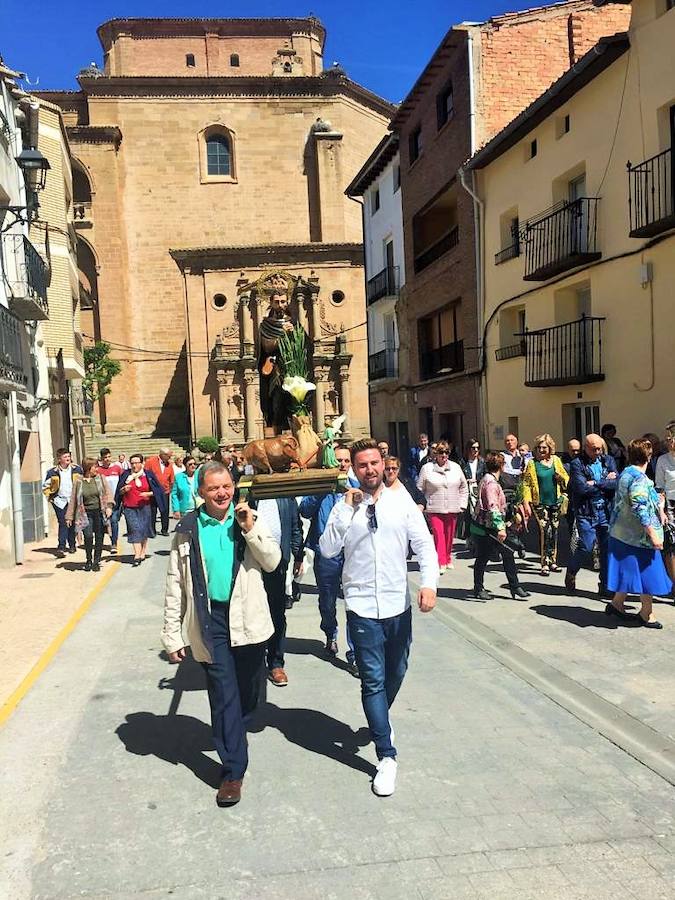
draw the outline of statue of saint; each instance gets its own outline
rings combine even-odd
[[[267,315],[261,320],[259,336],[258,367],[260,379],[260,402],[265,424],[270,429],[274,429],[273,433],[279,433],[289,427],[289,394],[282,389],[283,374],[278,354],[278,345],[283,333],[293,331],[294,325],[288,312],[289,304],[288,285],[282,275],[273,275],[265,282],[264,294],[268,297],[270,306]]]

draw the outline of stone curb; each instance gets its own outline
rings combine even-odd
[[[492,629],[478,622],[462,611],[444,604],[436,607],[433,615],[464,639],[489,655],[544,695],[603,736],[671,784],[675,786],[675,742],[666,737],[530,653]]]

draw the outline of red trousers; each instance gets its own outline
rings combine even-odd
[[[459,514],[455,513],[429,513],[428,517],[431,525],[434,542],[438,558],[439,566],[446,566],[452,562],[452,548],[455,536],[457,519]]]

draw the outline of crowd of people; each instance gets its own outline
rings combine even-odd
[[[494,598],[483,582],[488,562],[501,561],[512,598],[525,601],[531,596],[519,582],[517,558],[524,556],[524,536],[531,527],[539,532],[541,577],[562,574],[558,552],[560,525],[564,520],[569,544],[564,582],[566,592],[574,595],[578,570],[596,560],[605,613],[631,624],[658,629],[652,610],[652,598],[671,594],[675,554],[675,421],[667,425],[663,445],[653,433],[623,444],[612,425],[570,443],[560,456],[550,433],[538,435],[530,446],[509,433],[502,449],[482,452],[479,440],[468,440],[461,457],[450,441],[431,442],[423,433],[404,461],[390,453],[388,442],[367,439],[335,447],[336,464],[347,478],[347,491],[237,503],[236,489],[244,464],[233,447],[209,457],[174,460],[168,448],[145,460],[138,452],[113,462],[108,448],[75,466],[67,449],[58,451],[57,465],[47,473],[43,486],[58,519],[58,555],[76,551],[79,537],[85,547],[85,570],[99,570],[106,531],[115,554],[120,517],[124,516],[135,567],[142,565],[159,520],[162,534],[168,535],[171,515],[176,520],[166,584],[163,642],[171,662],[181,662],[188,649],[206,671],[214,738],[223,768],[217,804],[228,807],[239,801],[248,760],[246,724],[259,699],[261,670],[275,688],[288,686],[285,656],[287,613],[300,594],[298,583],[307,557],[312,558],[318,594],[318,623],[327,660],[339,655],[337,601],[342,596],[348,609],[345,638],[347,669],[360,680],[362,704],[378,757],[371,789],[381,797],[395,792],[397,754],[389,712],[406,673],[412,636],[407,562],[415,553],[420,570],[419,608],[424,612],[434,608],[438,580],[453,568],[453,545],[459,533],[474,561],[472,595],[486,603]],[[640,598],[640,609],[633,613],[624,606],[629,595]]]

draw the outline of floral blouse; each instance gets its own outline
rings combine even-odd
[[[610,522],[610,536],[631,546],[653,549],[653,545],[646,532],[646,528],[652,526],[659,537],[663,539],[663,528],[659,512],[660,504],[659,497],[652,482],[641,470],[634,466],[628,466],[623,472],[618,482],[615,500]]]

